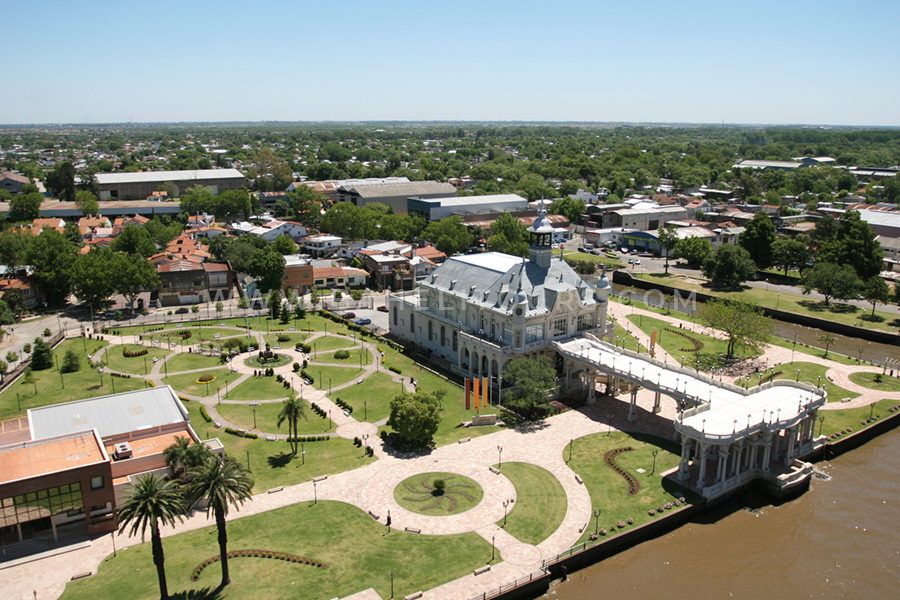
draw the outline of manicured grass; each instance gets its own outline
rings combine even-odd
[[[874,390],[891,392],[900,391],[900,379],[887,375],[883,375],[879,373],[869,372],[856,372],[850,374],[849,378],[853,382],[857,384]],[[881,380],[876,382],[876,378]]]
[[[414,513],[432,516],[445,516],[459,514],[477,506],[483,498],[483,490],[477,482],[465,476],[451,473],[435,472],[414,475],[397,485],[394,490],[394,499],[402,507]],[[441,494],[435,489],[436,480],[443,480],[447,486]]]
[[[829,402],[838,402],[844,398],[855,398],[861,395],[831,383],[826,377],[828,366],[807,362],[784,363],[775,368],[776,374],[775,379],[797,380],[797,370],[800,370],[799,381],[810,383],[818,386],[820,377],[827,393]],[[750,380],[751,388],[758,380],[758,376],[751,375]]]
[[[221,366],[221,361],[218,356],[212,356],[195,353],[179,353],[167,361],[166,366],[169,372],[174,373],[188,371],[193,371]]]
[[[669,481],[662,480],[661,473],[677,465],[680,458],[680,447],[675,443],[649,436],[619,432],[593,434],[575,440],[569,466],[581,476],[591,496],[593,509],[602,511],[599,520],[599,528],[608,530],[612,536],[618,521],[626,522],[630,517],[637,526],[654,519],[648,512],[683,495],[690,501],[692,497],[682,488]],[[629,486],[626,480],[605,463],[604,456],[608,451],[629,446],[635,450],[618,454],[614,462],[633,476],[639,484],[639,491],[633,496],[628,496]],[[587,541],[596,528],[593,518],[578,542]],[[658,450],[654,473],[652,451]],[[568,446],[563,456],[568,459]],[[637,473],[638,468],[644,469],[645,473]]]
[[[636,338],[623,327],[617,323],[616,323],[613,343],[621,347],[622,347],[622,340],[624,340],[624,348],[628,350],[640,353],[644,353],[648,351],[646,347],[639,343]],[[620,338],[617,341],[614,337]]]
[[[509,509],[504,530],[523,543],[536,545],[548,538],[561,525],[567,510],[567,498],[561,483],[548,471],[535,465],[514,462],[502,464],[501,469],[503,475],[510,479],[516,488],[516,502]],[[498,521],[497,525],[503,526],[503,521]]]
[[[400,384],[392,380],[389,374],[384,372],[379,372],[367,377],[361,385],[356,385],[341,389],[333,394],[350,404],[354,409],[353,415],[356,419],[375,423],[390,416],[390,401],[400,393]]]
[[[571,258],[579,260],[583,260],[593,262],[599,265],[603,264],[609,267],[621,267],[625,264],[620,260],[607,257],[602,251],[600,255],[596,255],[575,251],[564,250],[563,253],[564,258]],[[558,252],[554,251],[554,255],[558,256]],[[617,254],[622,255],[617,252]]]
[[[475,533],[445,536],[424,536],[396,530],[385,536],[385,528],[363,511],[345,503],[321,501],[316,504],[306,502],[255,515],[228,521],[228,549],[266,549],[309,557],[327,564],[324,569],[267,559],[241,558],[229,560],[232,583],[217,596],[224,599],[264,598],[274,600],[345,597],[371,587],[383,598],[390,598],[391,582],[390,573],[394,573],[394,597],[399,598],[467,575],[490,559],[491,545]],[[128,598],[132,600],[149,600],[160,597],[149,542],[118,551],[118,556],[105,559],[96,575],[67,585],[63,600],[95,600],[99,598]],[[169,588],[172,597],[196,598],[201,590],[208,593],[218,586],[221,576],[220,566],[215,564],[205,569],[198,582],[190,582],[190,572],[203,560],[218,554],[215,527],[205,528],[163,539]]]
[[[250,377],[242,383],[235,387],[229,388],[227,398],[231,400],[262,400],[287,398],[290,393],[290,388],[285,388],[282,383],[277,382],[276,377]],[[295,391],[297,389],[295,381]]]
[[[281,402],[267,403],[253,407],[246,404],[220,404],[216,406],[216,410],[229,421],[245,429],[257,432],[288,435],[289,425],[287,421],[283,422],[279,428],[277,424],[278,415],[283,407]],[[299,435],[312,435],[334,433],[335,427],[329,428],[329,419],[320,417],[312,411],[308,403],[304,403],[306,417],[298,422]],[[254,408],[256,420],[256,429],[254,429]]]
[[[339,367],[323,366],[311,364],[307,367],[307,371],[315,378],[314,385],[317,389],[327,391],[331,387],[332,389],[337,386],[354,381],[362,377],[365,372],[357,367],[353,367],[352,363],[347,367]]]
[[[293,360],[292,355],[282,350],[274,352],[274,358],[270,360],[268,359],[261,361],[258,353],[252,353],[250,358],[244,359],[244,364],[252,368],[257,368],[261,369],[270,368],[275,368],[283,366],[292,362]]]
[[[684,355],[684,365],[693,367],[699,359],[701,369],[716,368],[720,366],[719,355],[725,353],[727,349],[727,341],[691,331],[687,329],[679,329],[677,325],[651,317],[640,315],[629,315],[628,319],[648,335],[652,335],[652,329],[657,328],[657,343],[673,357],[678,361]],[[685,336],[697,341],[703,346],[698,351],[694,351],[694,346]],[[746,351],[738,354],[745,357],[757,356],[756,353]]]
[[[862,425],[861,421],[867,420],[870,415],[877,416],[882,419],[891,415],[887,409],[900,403],[900,401],[887,399],[876,402],[873,409],[871,405],[857,408],[829,410],[819,410],[818,415],[819,422],[816,426],[816,435],[822,435],[829,436],[839,431],[844,431],[849,428],[854,432],[864,429],[867,425]]]
[[[223,389],[226,382],[231,383],[242,375],[225,368],[220,369],[208,370],[200,372],[182,374],[164,378],[164,383],[171,386],[179,393],[203,397],[206,396],[216,396],[217,387]],[[212,375],[216,377],[216,380],[208,384],[202,383],[197,383],[197,379],[202,375]]]
[[[313,353],[314,360],[331,360],[328,356],[320,356],[318,355],[328,353],[338,349],[350,348],[355,345],[358,349],[359,343],[351,338],[342,336],[327,335],[318,337],[311,341],[309,345],[313,346],[314,354]]]
[[[129,379],[117,378],[112,382],[109,374],[103,374],[102,380],[96,369],[89,366],[85,351],[92,355],[100,348],[108,344],[104,341],[77,338],[64,341],[52,351],[61,363],[66,351],[71,349],[80,357],[81,370],[71,373],[63,374],[61,380],[60,373],[55,366],[43,371],[33,371],[34,384],[24,382],[22,377],[5,389],[0,395],[0,420],[26,414],[27,409],[112,394],[115,385],[115,392],[129,391],[146,387],[146,382],[142,379],[135,377]]]
[[[148,348],[150,347],[131,344],[124,345],[115,345],[108,348],[104,353],[104,361],[112,369],[120,372],[141,375],[147,374],[154,367],[153,358],[161,359],[169,353],[166,349]],[[145,349],[148,351],[146,355],[135,357],[124,357],[124,350],[126,349],[133,352]]]
[[[309,337],[308,333],[293,332],[285,331],[286,332],[273,333],[263,336],[266,342],[273,346],[280,345],[284,348],[293,348],[297,344],[302,342]],[[290,339],[286,341],[278,341],[278,336],[285,336]]]
[[[897,319],[896,315],[876,311],[876,321],[867,320],[871,310],[832,300],[827,308],[824,303],[799,294],[779,294],[775,291],[743,285],[739,290],[729,291],[713,290],[711,286],[688,283],[683,275],[642,274],[637,277],[647,281],[669,285],[683,289],[707,293],[716,296],[748,303],[826,319],[867,328],[893,331],[896,327],[892,323]]]

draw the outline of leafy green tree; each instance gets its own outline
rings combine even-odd
[[[394,398],[390,404],[391,411],[387,424],[404,439],[415,444],[425,445],[437,432],[441,419],[439,400],[432,394],[424,392],[413,393],[403,392]]]
[[[805,272],[799,284],[804,288],[804,294],[810,294],[813,289],[824,296],[826,306],[828,306],[831,298],[843,300],[855,297],[862,284],[851,265],[841,265],[825,262],[819,262]]]
[[[98,307],[102,306],[116,291],[115,275],[116,271],[116,254],[109,248],[96,248],[76,258],[72,268],[72,290],[81,302]]]
[[[318,228],[321,220],[322,212],[328,201],[326,197],[320,194],[308,186],[302,185],[287,193],[287,198],[292,212],[291,219],[297,219],[307,227],[315,229]]]
[[[175,476],[182,479],[191,471],[202,467],[207,461],[217,459],[214,454],[205,443],[192,443],[189,437],[176,436],[175,441],[163,451],[164,460]]]
[[[72,269],[78,255],[78,248],[62,234],[54,229],[44,229],[38,236],[31,241],[26,254],[26,258],[33,268],[33,274],[36,282],[50,303],[55,303],[65,299],[71,291],[72,277]]]
[[[0,325],[6,325],[11,324],[15,322],[15,316],[10,307],[8,303],[4,300],[0,300]]]
[[[188,215],[194,215],[202,213],[215,214],[215,198],[210,187],[202,185],[197,185],[186,189],[180,200],[180,204],[181,212]]]
[[[261,291],[280,290],[282,286],[285,266],[286,263],[284,257],[271,247],[256,250],[248,262],[246,271],[258,281],[258,287]]]
[[[9,209],[8,220],[13,222],[30,221],[40,217],[41,205],[45,199],[43,195],[38,192],[33,192],[26,194],[20,194],[13,197],[9,202]]]
[[[238,301],[237,306],[238,309],[245,310],[249,308],[249,302],[246,296],[241,296]]]
[[[762,350],[767,343],[773,329],[772,320],[764,315],[763,311],[758,307],[746,303],[712,299],[703,304],[699,314],[701,321],[713,328],[723,331],[728,336],[728,343],[726,355],[729,359],[735,357],[737,352],[743,349]]]
[[[293,396],[293,393],[290,397],[283,401],[281,410],[278,415],[276,424],[279,429],[282,423],[287,422],[289,442],[293,455],[297,455],[298,445],[298,421],[306,418],[305,412],[304,401]]]
[[[512,388],[503,396],[503,400],[506,405],[528,416],[540,414],[549,407],[549,402],[556,392],[556,373],[549,358],[542,355],[536,359],[518,358],[509,361],[503,370],[503,381]]]
[[[83,216],[100,215],[100,209],[98,199],[92,192],[85,190],[80,190],[75,193],[75,204],[81,211]]]
[[[31,365],[32,369],[38,371],[50,369],[53,365],[53,357],[52,352],[47,342],[40,338],[36,338],[34,342]]]
[[[148,474],[137,477],[137,480],[127,492],[124,501],[119,505],[118,512],[121,532],[131,525],[131,535],[136,535],[138,531],[144,536],[148,527],[150,530],[153,561],[157,571],[161,600],[168,600],[168,592],[165,569],[165,561],[160,532],[160,525],[175,525],[176,520],[181,521],[185,509],[183,496],[174,481],[167,481],[162,475]]]
[[[726,244],[716,249],[704,262],[702,268],[703,273],[714,285],[726,287],[737,287],[756,273],[756,265],[747,250],[737,245]]]
[[[802,273],[806,266],[806,264],[812,257],[812,252],[808,245],[801,240],[782,237],[778,237],[772,245],[772,265],[783,269],[786,276],[790,268],[797,268]]]
[[[490,236],[487,242],[488,249],[495,252],[499,252],[516,256],[527,256],[529,252],[527,230],[517,218],[508,213],[502,213],[490,227]]]
[[[148,232],[144,227],[133,224],[128,224],[113,240],[110,246],[112,250],[146,258],[155,254],[157,249]]]
[[[577,223],[582,215],[585,211],[586,207],[584,200],[565,197],[553,201],[548,208],[549,214],[560,214],[564,216],[573,224]],[[561,189],[560,192],[567,196],[569,195]],[[577,189],[574,191],[566,190],[576,194]]]
[[[26,233],[19,229],[7,229],[0,233],[0,264],[6,267],[6,273],[11,274],[16,273],[24,264],[30,264],[27,257],[27,253],[30,240]]]
[[[65,161],[56,164],[53,170],[46,175],[45,181],[47,189],[52,196],[56,197],[61,201],[67,201],[72,202],[76,201],[76,187],[75,182],[76,170],[70,161]]]
[[[285,234],[278,235],[272,242],[271,245],[273,249],[283,255],[289,255],[294,254],[297,250],[297,246],[289,236]]]
[[[665,251],[665,274],[668,274],[669,262],[670,254],[676,249],[679,239],[674,225],[670,225],[665,227],[660,227],[658,231],[658,241],[660,245]]]
[[[234,458],[217,456],[196,469],[189,472],[187,480],[187,494],[189,506],[194,506],[205,500],[207,516],[214,515],[218,534],[218,541],[222,571],[221,587],[230,584],[227,553],[227,540],[226,517],[232,505],[236,508],[250,498],[252,494],[253,479]]]
[[[166,192],[166,196],[168,200],[172,200],[180,196],[180,192],[178,187],[175,183],[170,181],[162,183],[157,186],[155,191],[162,191]]]
[[[113,260],[114,273],[116,277],[114,290],[123,296],[133,312],[137,298],[141,292],[154,290],[160,283],[160,278],[156,266],[140,256],[121,253],[116,253]]]
[[[823,243],[819,253],[820,261],[843,265],[851,265],[859,278],[866,280],[880,273],[883,262],[883,251],[875,233],[867,223],[861,219],[859,212],[854,210],[849,210],[842,214],[834,237],[831,241]],[[817,231],[821,224],[821,220],[817,226]]]
[[[826,333],[822,333],[824,334],[819,335],[818,340],[825,345],[825,352],[823,358],[827,359],[830,345],[836,341],[836,337]]]
[[[873,307],[872,312],[874,318],[876,305],[878,303],[886,304],[889,300],[891,290],[884,278],[877,274],[865,281],[862,293],[865,299],[871,303]]]
[[[432,242],[436,248],[449,256],[466,252],[472,245],[474,238],[459,215],[455,215],[439,220],[430,222],[422,233],[422,237]]]
[[[366,240],[374,237],[375,227],[374,215],[370,212],[349,202],[338,202],[326,211],[321,220],[321,226],[324,231],[348,240]]]
[[[705,238],[695,237],[690,237],[678,241],[675,247],[675,256],[684,259],[692,266],[700,266],[712,253],[712,246],[709,240]]]
[[[741,233],[738,239],[740,246],[747,250],[759,270],[768,269],[773,263],[773,251],[772,246],[776,239],[775,228],[767,213],[760,211],[745,225],[745,231]]]
[[[70,349],[65,353],[61,367],[62,373],[70,373],[79,371],[81,368],[80,358],[74,350]]]
[[[217,301],[215,305],[215,309],[217,314],[218,314],[222,313],[224,309],[224,305],[221,301]]]
[[[280,291],[276,289],[272,289],[269,294],[266,302],[269,309],[269,315],[271,320],[275,320],[279,318],[281,310],[281,298]]]

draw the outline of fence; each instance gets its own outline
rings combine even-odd
[[[549,583],[551,576],[549,572],[545,570],[540,570],[519,578],[512,582],[474,596],[470,596],[469,600],[486,600],[501,597],[511,600],[515,598],[533,598],[546,592],[549,587]]]
[[[345,296],[338,302],[331,297],[320,297],[323,307],[328,310],[336,312],[341,312],[349,310],[366,309],[372,309],[374,306],[374,300],[371,296],[362,298],[358,301],[353,300],[351,297]]]

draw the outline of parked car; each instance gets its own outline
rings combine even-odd
[[[351,312],[347,312],[343,314],[342,313],[342,318],[350,320],[355,319],[356,317],[355,313]]]
[[[377,307],[377,310],[381,312],[388,312],[388,308],[386,305],[382,305]]]
[[[180,307],[173,312],[176,314],[187,314],[190,310],[186,307]]]
[[[637,265],[641,265],[642,263],[641,259],[639,258],[637,259],[635,259],[634,264]]]
[[[358,325],[362,326],[371,324],[371,319],[367,318],[363,318],[356,321],[355,324]]]
[[[589,253],[593,255],[600,255],[600,253],[598,250],[594,249],[590,250],[589,249]]]
[[[579,252],[585,253],[589,251],[585,248],[586,247],[581,246],[580,245],[577,249],[578,253]]]

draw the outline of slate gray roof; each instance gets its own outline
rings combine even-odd
[[[592,289],[566,262],[555,257],[551,261],[549,269],[544,269],[535,263],[521,258],[500,253],[489,252],[485,253],[449,258],[419,285],[423,287],[433,289],[462,299],[469,303],[511,315],[516,302],[523,299],[527,302],[526,317],[552,312],[561,293],[576,291],[583,306],[596,304]]]
[[[227,169],[212,169],[165,171],[136,172],[132,173],[96,173],[96,179],[99,185],[144,182],[157,182],[196,181],[220,179],[245,178],[237,169],[229,168]]]
[[[101,438],[151,428],[169,424],[189,421],[188,413],[170,386],[163,386],[27,410],[32,439],[40,439],[96,428]]]
[[[360,197],[367,199],[371,198],[405,196],[411,197],[423,194],[445,193],[452,196],[456,194],[456,189],[452,184],[433,181],[417,181],[413,182],[356,185],[342,188],[348,191],[356,192]]]

